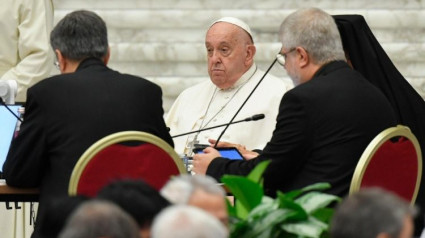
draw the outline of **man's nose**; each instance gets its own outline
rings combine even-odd
[[[213,51],[211,57],[210,57],[212,62],[215,64],[216,63],[220,63],[221,61],[221,56],[219,52],[217,51]]]

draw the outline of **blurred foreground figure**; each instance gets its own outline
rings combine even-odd
[[[164,209],[155,219],[152,228],[152,238],[228,238],[228,231],[222,223],[212,215],[201,209],[196,207],[184,205],[177,205]]]
[[[415,208],[410,206],[408,202],[400,198],[396,195],[378,188],[361,189],[359,192],[348,197],[337,207],[331,223],[331,238],[412,238],[414,227],[413,222],[413,218],[415,214]]]
[[[84,203],[77,208],[75,212],[72,213],[66,225],[60,234],[58,238],[95,238],[99,237],[116,238],[140,238],[138,226],[133,218],[113,203],[97,200],[93,200]]]

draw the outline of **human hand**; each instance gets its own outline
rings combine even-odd
[[[254,158],[258,156],[259,155],[258,153],[253,151],[247,150],[245,146],[240,144],[236,144],[228,142],[224,142],[220,141],[217,146],[218,147],[234,147],[241,153],[244,158],[244,159],[249,160]],[[214,139],[209,139],[208,141],[212,147],[214,147],[216,143],[216,140]]]
[[[207,169],[212,160],[216,158],[221,156],[219,152],[215,149],[211,147],[208,147],[203,150],[204,154],[200,153],[194,155],[193,158],[193,166],[192,171],[196,173],[197,174],[206,174]]]

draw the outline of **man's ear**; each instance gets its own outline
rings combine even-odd
[[[55,53],[59,64],[59,69],[61,72],[61,73],[65,71],[66,66],[67,62],[65,57],[63,55],[59,49],[55,49]]]
[[[254,60],[254,57],[256,52],[256,48],[252,43],[251,45],[247,45],[246,52],[247,54],[245,62],[246,62],[246,65],[251,65]]]
[[[103,57],[103,61],[105,65],[107,65],[109,61],[110,57],[110,47],[108,47],[107,54]]]
[[[304,48],[300,47],[296,47],[296,51],[298,52],[298,57],[299,57],[298,59],[300,63],[301,64],[299,64],[301,68],[306,67],[310,62],[310,58],[307,52]]]

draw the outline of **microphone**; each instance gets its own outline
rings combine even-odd
[[[256,114],[254,115],[238,121],[231,122],[231,124],[234,124],[242,122],[251,121],[255,121],[260,120],[265,118],[265,115],[263,114]],[[172,138],[174,138],[190,134],[201,132],[203,131],[212,129],[225,126],[229,124],[227,123],[219,125],[218,125],[206,128],[200,129],[201,130],[192,131],[185,133],[180,134],[172,136]]]
[[[277,61],[277,58],[275,58],[271,65],[269,67],[263,75],[259,81],[242,104],[230,121],[223,130],[219,136],[216,141],[216,143],[213,148],[217,148],[217,146],[221,138],[227,129],[233,122],[235,118],[239,113],[246,103],[251,96],[268,73]]]
[[[3,100],[1,96],[0,98],[0,104],[4,105],[7,110],[21,122],[22,122],[22,119],[13,112]]]

